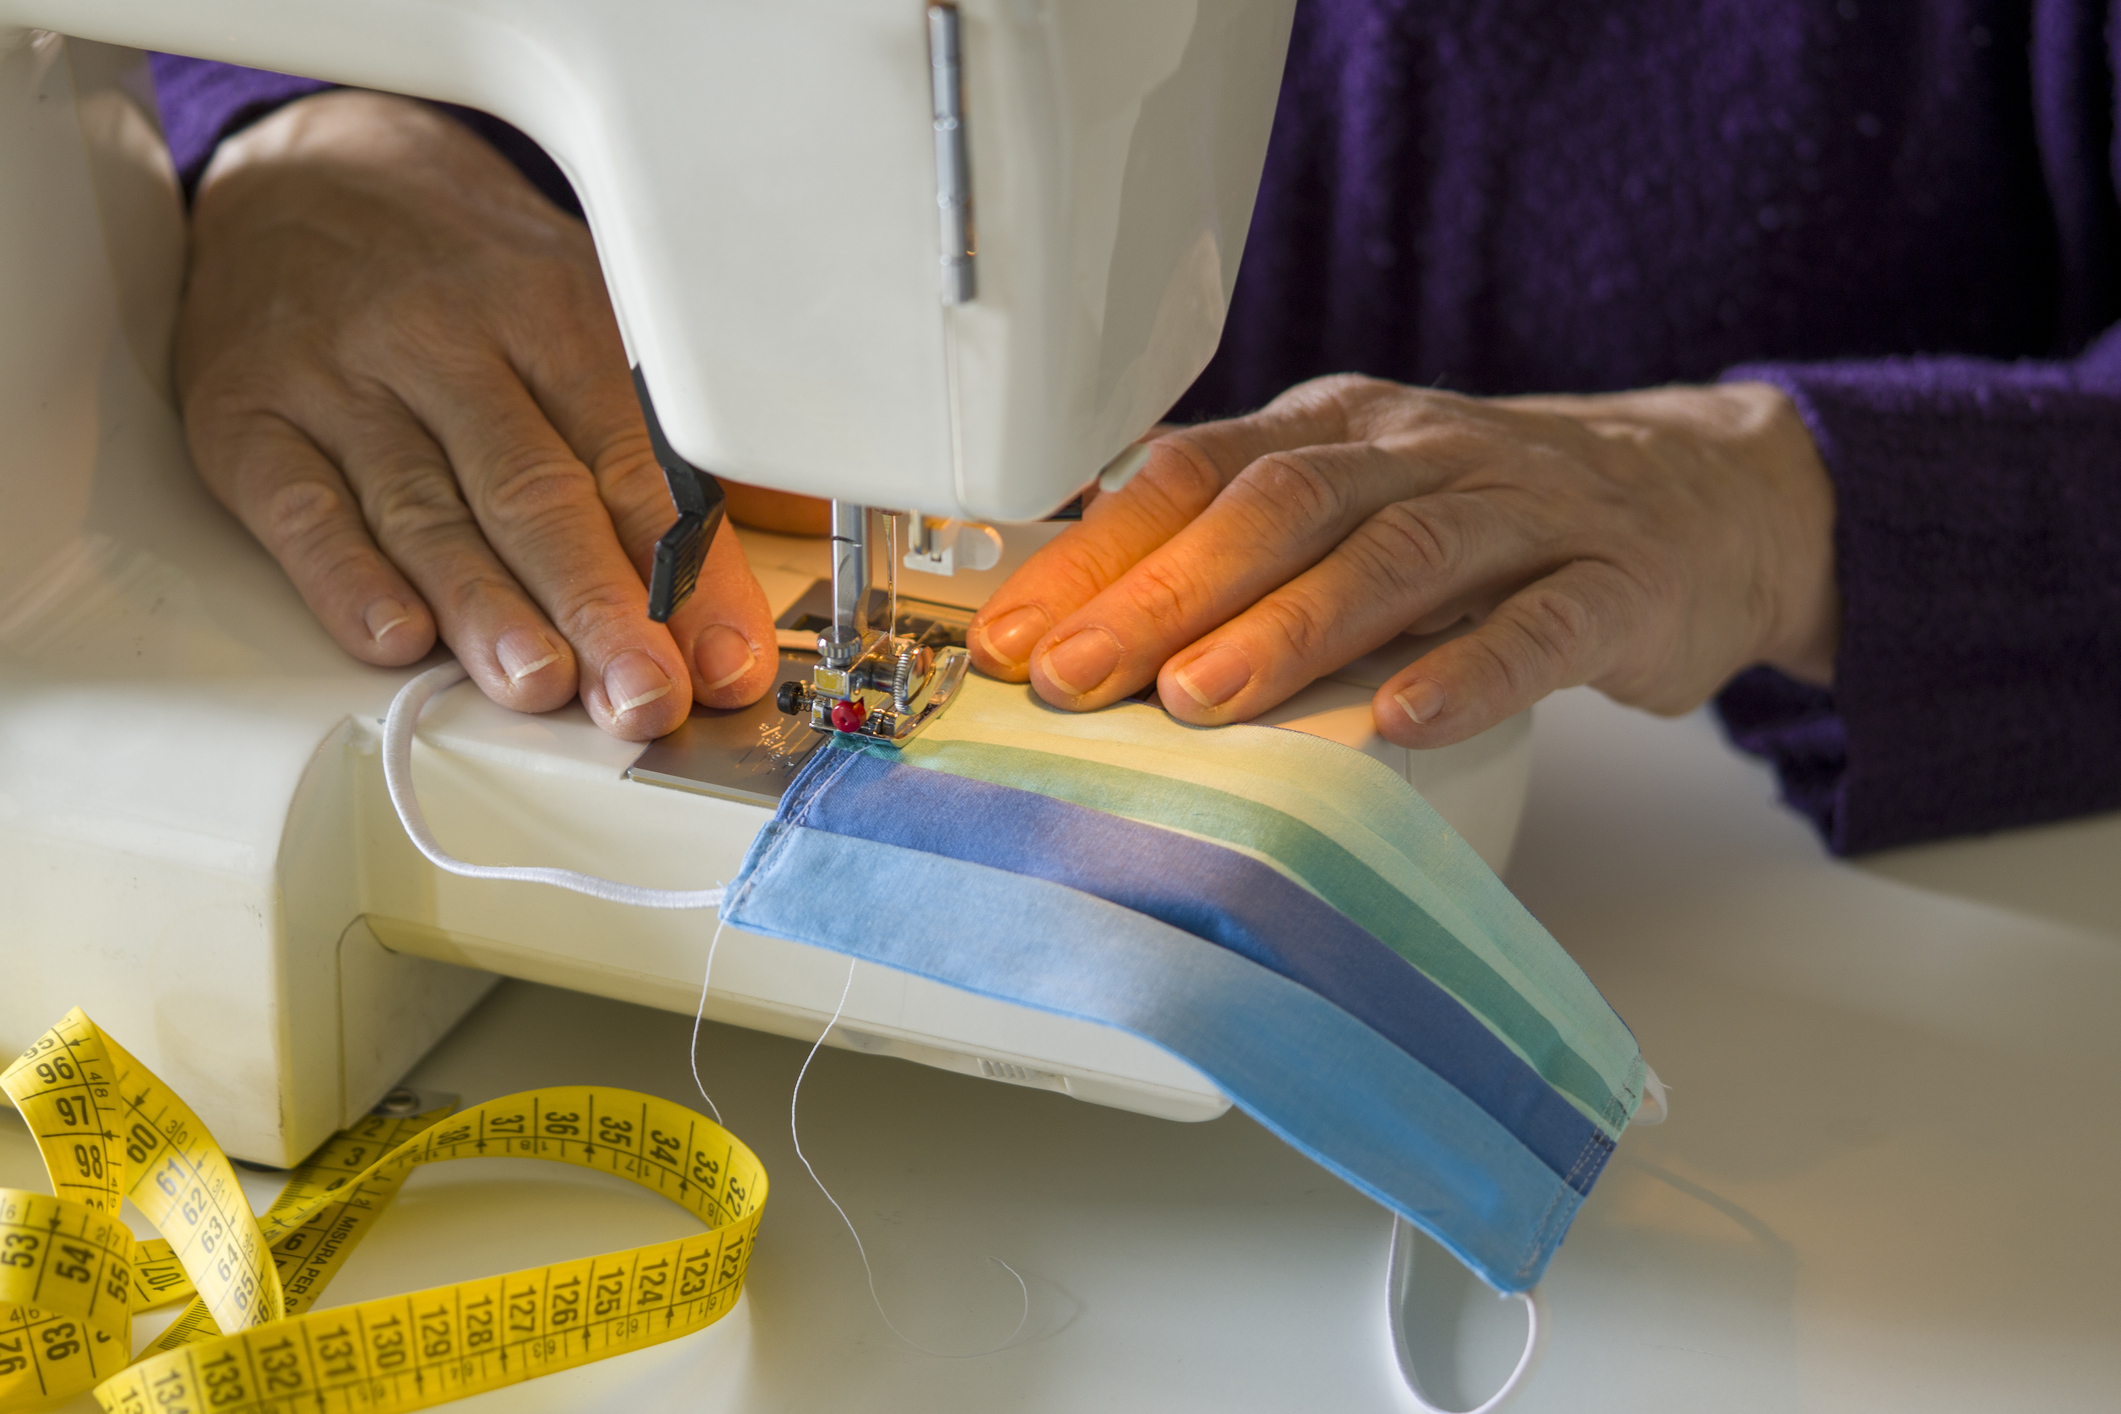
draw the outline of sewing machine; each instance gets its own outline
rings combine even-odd
[[[726,930],[701,996],[713,916],[627,910],[533,885],[472,882],[435,871],[410,846],[382,791],[379,718],[407,671],[365,668],[332,645],[273,564],[191,474],[168,387],[168,343],[184,261],[181,205],[136,45],[227,59],[475,106],[506,116],[552,151],[584,198],[675,501],[655,602],[673,608],[719,509],[703,468],[838,500],[833,541],[746,538],[789,639],[786,700],[713,715],[648,748],[603,736],[578,709],[516,717],[460,686],[427,710],[416,769],[429,820],[455,854],[488,862],[549,863],[660,887],[701,887],[730,877],[808,740],[856,700],[870,734],[900,736],[949,697],[953,625],[1054,527],[1041,521],[1097,478],[1116,486],[1133,468],[1132,446],[1213,352],[1251,211],[1294,0],[1052,0],[614,4],[187,0],[0,0],[0,926],[0,1048],[18,1047],[72,1004],[84,1007],[191,1101],[232,1154],[285,1165],[377,1099],[504,973],[813,1039],[832,1011],[846,968],[822,952]],[[861,966],[833,1043],[1183,1120],[1218,1114],[1228,1102],[1194,1071],[1132,1038]],[[1420,647],[1402,641],[1310,690],[1268,720],[1340,738],[1401,768],[1497,868],[1513,839],[1529,753],[1524,717],[1459,747],[1411,758],[1369,730],[1369,691]],[[888,556],[907,617],[877,623],[872,581]],[[948,900],[910,900],[898,927],[950,927]]]

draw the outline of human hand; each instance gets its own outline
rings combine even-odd
[[[1372,700],[1377,731],[1405,747],[1439,747],[1468,738],[1560,688],[1589,682],[1621,701],[1666,714],[1690,711],[1739,669],[1764,661],[1813,682],[1830,682],[1840,623],[1832,554],[1833,490],[1811,439],[1785,394],[1765,383],[1678,387],[1600,396],[1474,399],[1346,375],[1300,384],[1255,415],[1169,433],[1153,442],[1150,462],[1119,492],[1094,498],[1080,520],[1018,570],[972,621],[974,662],[992,675],[1030,683],[1051,704],[1087,711],[1155,684],[1171,715],[1200,725],[1246,720],[1403,632],[1434,633],[1470,616],[1477,626],[1396,673]]]
[[[354,656],[378,666],[406,666],[430,652],[438,632],[493,701],[527,712],[552,710],[579,694],[597,724],[622,737],[647,740],[678,726],[694,701],[727,707],[755,701],[774,681],[778,659],[766,601],[727,522],[712,546],[693,596],[666,627],[647,619],[645,581],[655,541],[676,516],[662,471],[656,466],[588,228],[549,204],[501,155],[454,120],[408,99],[342,90],[297,101],[223,144],[203,178],[194,211],[190,273],[177,334],[175,369],[192,454],[207,484],[275,556],[324,626]]]

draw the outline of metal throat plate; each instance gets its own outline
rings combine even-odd
[[[724,711],[697,707],[677,730],[651,743],[626,772],[628,779],[774,809],[798,770],[828,737],[801,718],[781,714],[770,691],[761,701],[745,708]],[[900,596],[899,630],[935,647],[964,646],[971,610]],[[800,629],[830,625],[830,584],[820,579],[777,620],[777,627]],[[808,682],[818,659],[814,653],[783,649],[779,657],[779,680],[795,678]],[[881,622],[886,613],[883,591],[871,591],[872,620]]]

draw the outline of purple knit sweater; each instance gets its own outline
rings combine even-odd
[[[1344,369],[1480,394],[1605,390],[1725,377],[1768,378],[1792,394],[1835,479],[1843,641],[1831,695],[1759,668],[1739,676],[1718,701],[1735,741],[1775,762],[1787,797],[1844,853],[2121,807],[2121,330],[2121,240],[2114,116],[2121,27],[2093,0],[1604,0],[1302,0],[1250,241],[1221,351],[1177,411],[1188,418],[1253,408],[1298,379]],[[224,131],[311,83],[162,58],[164,116],[180,168],[195,173]],[[557,200],[572,201],[556,172],[531,172]]]

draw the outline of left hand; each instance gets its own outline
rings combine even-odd
[[[1469,617],[1477,626],[1401,670],[1375,694],[1372,716],[1381,735],[1407,747],[1439,747],[1473,736],[1559,688],[1590,682],[1622,702],[1673,715],[1697,707],[1737,670],[1762,661],[1814,682],[1830,682],[1840,623],[1832,554],[1833,489],[1808,432],[1784,393],[1766,383],[1671,388],[1599,396],[1475,399],[1346,375],[1297,386],[1255,415],[1168,433],[1153,442],[1151,462],[1120,492],[1092,500],[1083,517],[1018,571],[972,621],[974,662],[1071,710],[1100,708],[1153,682],[1171,715],[1199,725],[1246,720],[1402,633],[1433,633]]]
[[[643,741],[675,729],[695,702],[726,709],[756,701],[776,681],[778,660],[768,603],[729,524],[712,543],[695,593],[666,626],[647,619],[646,570],[675,509],[654,457],[588,227],[553,206],[495,149],[452,118],[405,98],[342,89],[301,98],[221,145],[199,186],[173,365],[188,437],[202,479],[279,561],[320,622],[352,656],[381,667],[417,663],[441,637],[494,702],[537,713],[579,698],[599,727]],[[736,517],[778,498],[730,489]]]

